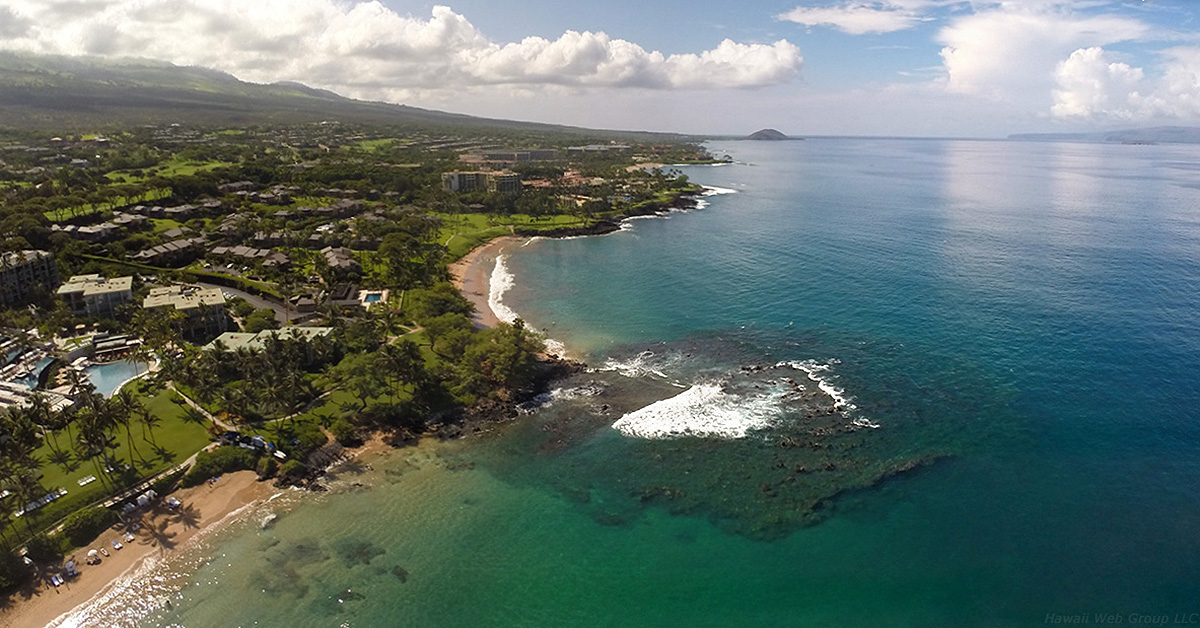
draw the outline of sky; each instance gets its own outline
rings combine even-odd
[[[0,49],[56,54],[146,58],[219,69],[251,82],[296,81],[353,97],[483,116],[603,128],[709,134],[746,134],[768,126],[792,135],[860,135],[1002,137],[1010,133],[1097,130],[1162,125],[1200,125],[1200,0],[1017,0],[994,2],[943,0],[825,1],[769,0],[448,0],[448,4],[383,0],[0,0]]]

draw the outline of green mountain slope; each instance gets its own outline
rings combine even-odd
[[[221,126],[300,123],[326,120],[417,127],[435,132],[439,128],[549,132],[594,136],[597,132],[571,127],[480,118],[392,104],[352,100],[328,91],[288,82],[265,85],[243,82],[230,75],[213,70],[138,59],[110,60],[0,52],[0,127],[65,131],[86,131],[127,128],[133,125],[183,123]],[[606,137],[667,137],[656,134],[603,132]]]

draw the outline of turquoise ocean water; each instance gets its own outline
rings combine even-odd
[[[597,238],[534,242],[507,252],[496,275],[514,278],[503,302],[596,368],[565,382],[542,407],[485,435],[387,458],[334,476],[329,494],[284,496],[250,513],[177,560],[147,568],[134,582],[65,623],[146,626],[1034,626],[1058,616],[1117,614],[1127,624],[1200,619],[1200,385],[1200,147],[914,140],[813,139],[798,143],[713,143],[712,152],[734,156],[733,166],[682,168],[693,180],[718,189],[695,211],[634,222],[623,232]],[[270,512],[281,516],[265,530],[259,523]]]

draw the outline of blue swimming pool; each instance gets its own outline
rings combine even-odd
[[[38,386],[40,375],[45,368],[53,362],[53,358],[46,357],[39,361],[30,373],[23,377],[17,378],[13,381],[26,387],[32,390]]]
[[[109,363],[93,365],[85,368],[86,374],[96,388],[97,392],[106,397],[110,396],[125,382],[146,372],[148,367],[145,363],[128,360],[123,360]]]
[[[382,300],[382,293],[370,293],[364,296],[364,302],[368,304],[378,302]]]

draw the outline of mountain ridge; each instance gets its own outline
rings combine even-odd
[[[32,54],[0,51],[0,128],[86,132],[142,125],[189,123],[212,126],[234,126],[320,122],[325,120],[418,127],[428,130],[466,129],[537,132],[632,139],[683,138],[679,134],[593,129],[563,125],[485,118],[396,104],[346,98],[331,91],[292,81],[263,84],[246,82],[220,70],[135,58],[106,59]]]

